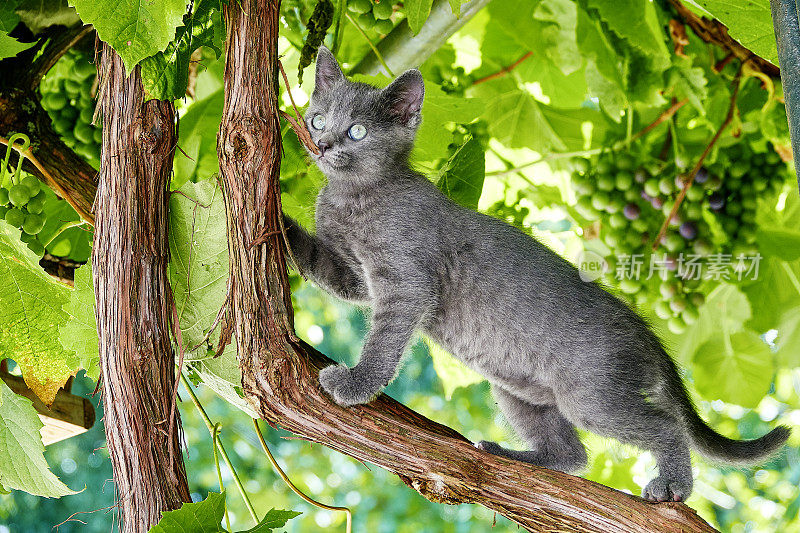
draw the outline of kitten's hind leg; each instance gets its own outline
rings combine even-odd
[[[477,447],[493,454],[535,464],[543,467],[566,472],[580,471],[586,464],[587,459],[585,449],[579,439],[574,426],[566,420],[555,405],[536,405],[528,403],[497,386],[493,386],[493,394],[505,417],[520,437],[533,448],[528,451],[517,451],[507,449],[494,442],[482,441],[476,444]]]

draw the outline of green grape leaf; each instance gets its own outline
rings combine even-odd
[[[749,281],[743,285],[742,290],[746,294],[753,311],[752,316],[748,322],[749,326],[759,332],[765,332],[770,329],[778,327],[781,312],[792,307],[800,306],[800,261],[787,262],[775,257],[767,256],[760,262],[757,280]]]
[[[729,35],[755,54],[777,65],[778,61],[776,44],[769,0],[749,0],[745,2],[736,2],[729,0],[688,0],[684,3],[695,11],[710,18],[715,18],[727,26]]]
[[[441,170],[437,183],[438,188],[453,201],[465,207],[476,210],[482,191],[485,174],[485,154],[481,144],[476,140],[470,137],[446,163]]]
[[[688,98],[690,103],[702,114],[706,113],[704,102],[708,95],[707,88],[707,80],[703,69],[698,67],[692,67],[690,58],[676,58],[674,66],[668,70],[668,86],[673,87],[675,92],[674,96],[679,99]]]
[[[47,248],[48,252],[59,257],[65,257],[75,262],[86,263],[91,253],[91,246],[93,231],[89,224],[64,229],[65,225],[82,220],[80,216],[69,203],[55,195],[50,188],[42,183],[42,189],[45,193],[46,198],[43,212],[47,213],[47,219],[44,226],[37,236],[40,242],[48,243]]]
[[[442,348],[427,336],[423,336],[423,340],[427,346],[433,362],[433,366],[436,373],[439,377],[443,387],[446,399],[451,399],[454,391],[460,387],[465,387],[482,382],[484,378],[464,365],[464,364]]]
[[[174,173],[170,186],[173,191],[179,189],[188,181],[199,181],[217,173],[219,169],[215,135],[209,135],[208,132],[218,130],[221,118],[224,99],[223,89],[221,89],[195,102],[181,118],[178,143],[182,150],[176,150],[174,161]]]
[[[541,0],[536,6],[533,16],[538,21],[543,22],[539,31],[541,43],[538,47],[544,47],[545,55],[566,75],[578,71],[584,62],[577,45],[576,38],[577,14],[577,4],[570,0]],[[518,10],[520,3],[514,1]]]
[[[16,11],[22,0],[9,0],[0,4],[0,33],[10,33],[16,27],[20,20],[20,18]]]
[[[464,98],[446,95],[439,91],[435,90],[434,86],[426,86],[426,95],[423,102],[422,113],[423,121],[419,128],[413,152],[413,159],[421,161],[433,161],[445,156],[450,139],[450,135],[444,135],[442,131],[442,125],[450,122],[465,123],[470,123],[480,116],[484,106],[483,102],[479,99],[471,98]]]
[[[70,0],[84,23],[93,25],[100,39],[110,44],[122,59],[128,73],[145,58],[165,50],[176,35],[176,30],[182,23],[183,17],[186,12],[186,0],[152,0],[145,2],[138,0]]]
[[[670,65],[670,55],[664,40],[665,36],[658,22],[654,4],[647,0],[635,0],[627,2],[622,8],[617,0],[588,0],[588,6],[596,10],[612,31],[632,46],[638,49],[651,59],[651,65],[653,69],[662,71]]]
[[[225,510],[225,493],[209,492],[205,500],[194,503],[184,503],[178,510],[162,512],[162,519],[148,531],[150,533],[227,533],[220,525],[223,519]],[[271,509],[257,525],[247,530],[240,531],[240,533],[267,533],[272,531],[276,528],[284,527],[289,520],[301,514],[300,512]]]
[[[240,532],[243,533],[265,533],[273,531],[273,529],[284,527],[289,520],[302,514],[301,512],[283,510],[271,509],[259,523],[259,524],[250,529]]]
[[[782,315],[780,323],[777,328],[778,334],[776,341],[778,365],[784,368],[792,368],[800,366],[800,305],[786,310]]]
[[[15,360],[21,369],[26,383],[46,405],[52,404],[56,393],[79,368],[79,361],[71,352],[64,350],[55,334],[55,329],[66,322],[68,315],[62,311],[62,306],[69,300],[70,288],[57,282],[38,265],[38,259],[20,239],[20,231],[0,220],[0,276],[5,280],[0,289],[0,352]]]
[[[27,43],[23,43],[8,35],[5,31],[0,31],[0,59],[3,59],[13,57],[36,44],[35,42]]]
[[[181,194],[173,194],[170,199],[169,226],[170,259],[169,268],[169,277],[182,334],[185,350],[202,342],[224,302],[227,290],[228,270],[228,256],[225,209],[221,191],[216,180],[205,180],[197,183],[186,183],[180,190]],[[198,350],[199,356],[205,356],[206,348],[201,346]],[[196,358],[194,354],[187,353],[187,358]]]
[[[75,270],[74,281],[74,288],[68,302],[63,306],[63,310],[69,317],[65,324],[59,327],[59,341],[63,347],[76,353],[81,361],[81,366],[85,369],[88,376],[95,380],[99,379],[99,342],[96,323],[95,308],[95,298],[93,288],[93,279],[90,261],[85,265]]]
[[[225,37],[223,29],[220,0],[196,0],[193,5],[193,11],[184,15],[183,24],[176,30],[174,39],[165,50],[142,60],[141,65],[142,80],[144,88],[149,97],[164,100],[176,100],[185,96],[188,80],[190,59],[194,51],[203,46],[213,49],[218,59],[221,55]]]
[[[433,0],[406,0],[403,5],[409,25],[414,35],[418,34],[426,20],[429,16]]]
[[[462,0],[449,0],[449,3],[451,7],[453,13],[458,19],[460,16],[461,6]]]
[[[775,367],[773,355],[765,342],[754,332],[749,329],[730,335],[724,331],[713,333],[709,340],[700,346],[694,357],[693,372],[694,382],[699,393],[707,400],[719,399],[746,407],[755,407],[768,392],[774,376]]]
[[[189,364],[203,383],[224,400],[245,413],[252,418],[259,418],[249,401],[245,399],[241,386],[241,375],[236,354],[235,341],[228,345],[219,357],[208,356],[204,359],[192,361]]]
[[[204,500],[194,503],[185,503],[178,509],[171,511],[164,511],[159,522],[150,528],[149,533],[220,533],[225,531],[220,525],[223,519],[225,510],[225,493],[209,492]]]
[[[43,426],[30,400],[15,393],[0,379],[0,488],[21,490],[39,496],[56,498],[75,493],[60,481],[49,469],[43,454],[44,448],[41,437],[40,430]]]
[[[31,31],[35,36],[50,27],[59,25],[69,27],[80,23],[80,20],[74,8],[70,6],[67,0],[41,0],[31,1],[25,0],[21,2],[14,0],[15,2],[20,4],[16,12],[20,19]]]
[[[766,255],[770,255],[789,262],[800,259],[800,231],[794,229],[775,227],[777,228],[767,228],[761,227],[757,233],[757,241],[759,245],[760,251]]]

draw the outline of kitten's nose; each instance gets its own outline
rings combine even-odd
[[[319,149],[321,157],[322,156],[324,156],[325,151],[331,147],[331,145],[328,141],[322,140],[320,141],[319,141],[317,145]]]

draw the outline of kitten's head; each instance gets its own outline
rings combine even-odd
[[[412,148],[417,128],[421,121],[421,110],[424,93],[424,85],[420,72],[415,69],[406,71],[385,89],[379,89],[367,84],[348,81],[344,76],[336,60],[327,48],[321,46],[317,56],[315,88],[305,118],[313,140],[320,149],[320,153],[312,156],[321,170],[332,180],[350,180],[367,181],[400,164],[406,164]]]

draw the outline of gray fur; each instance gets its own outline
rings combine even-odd
[[[757,461],[779,448],[789,435],[784,426],[755,441],[732,441],[712,431],[696,414],[673,363],[654,334],[636,313],[596,284],[583,282],[572,265],[526,234],[503,222],[453,204],[429,180],[410,169],[408,161],[420,115],[423,86],[418,70],[407,71],[386,90],[346,80],[328,49],[320,48],[317,66],[317,84],[306,117],[314,141],[328,144],[324,156],[315,160],[329,181],[317,197],[315,237],[287,217],[288,239],[300,266],[318,285],[346,300],[373,307],[373,318],[359,363],[350,369],[340,364],[323,369],[319,381],[340,405],[367,403],[395,377],[400,360],[415,331],[422,331],[491,382],[495,397],[507,420],[530,447],[530,451],[512,451],[484,441],[476,445],[489,452],[573,473],[585,467],[586,453],[574,429],[578,427],[653,451],[660,473],[643,491],[643,496],[653,501],[682,500],[690,495],[692,484],[689,444],[702,453],[727,461]],[[345,133],[354,122],[367,126],[367,136],[357,142]],[[318,132],[310,122],[319,113],[326,115],[326,127]]]

